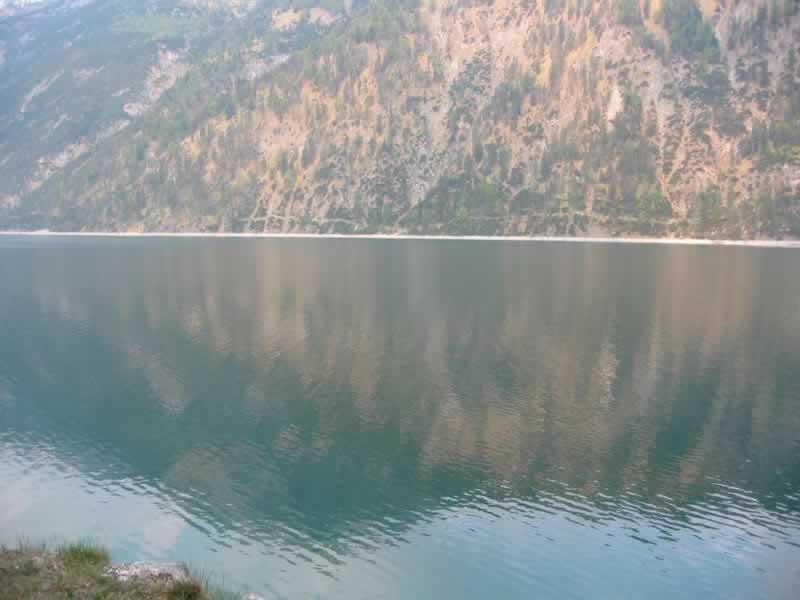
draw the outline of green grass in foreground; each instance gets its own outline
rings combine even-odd
[[[108,550],[87,541],[81,541],[60,546],[53,550],[41,545],[21,543],[14,549],[0,547],[0,600],[209,600],[226,600],[234,596],[210,590],[207,583],[196,578],[188,581],[177,582],[167,578],[150,578],[121,582],[104,574],[110,563]]]
[[[110,558],[108,552],[103,548],[95,545],[90,542],[81,541],[79,542],[59,547],[56,552],[57,557],[70,569],[90,569],[103,568],[110,564]]]

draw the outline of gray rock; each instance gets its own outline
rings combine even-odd
[[[118,563],[111,566],[106,570],[106,574],[123,582],[131,579],[140,578],[148,578],[152,579],[161,578],[168,578],[178,581],[185,581],[190,579],[190,575],[185,565],[178,563],[168,562],[162,563],[143,561],[129,563]]]
[[[184,581],[191,580],[191,575],[184,564],[172,562],[160,562],[141,561],[130,563],[116,563],[106,569],[105,574],[123,582],[135,579],[170,579],[174,581]],[[266,600],[263,596],[253,593],[242,596],[241,600]]]

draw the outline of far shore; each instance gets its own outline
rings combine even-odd
[[[0,231],[0,236],[103,237],[135,238],[140,237],[171,238],[216,238],[313,239],[376,239],[406,241],[416,240],[437,241],[468,241],[527,242],[567,242],[590,243],[646,244],[679,245],[767,247],[774,248],[800,248],[800,240],[725,240],[694,238],[603,237],[535,236],[473,236],[439,235],[375,234],[326,234],[304,233],[222,233],[200,232],[62,232],[46,230],[36,231]]]

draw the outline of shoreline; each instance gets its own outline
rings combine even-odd
[[[374,234],[326,234],[304,233],[221,233],[199,232],[59,232],[44,230],[40,231],[0,231],[0,236],[11,237],[72,237],[163,238],[218,238],[222,239],[235,238],[272,239],[355,239],[372,240],[377,239],[403,241],[486,241],[509,242],[561,242],[652,245],[730,246],[777,248],[800,248],[800,240],[720,240],[697,238],[645,238],[538,236],[472,236],[438,235]]]
[[[128,563],[112,562],[110,553],[106,548],[88,539],[55,546],[21,541],[11,548],[0,544],[0,599],[69,600],[75,598],[103,598],[107,600],[264,600],[262,596],[252,593],[235,592],[221,587],[206,574],[195,572],[184,563],[143,561]]]

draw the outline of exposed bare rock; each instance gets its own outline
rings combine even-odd
[[[192,578],[186,566],[182,563],[166,562],[161,563],[144,561],[129,563],[117,563],[111,566],[106,570],[106,574],[123,582],[133,579],[161,579],[165,578],[177,581],[187,581]]]
[[[174,85],[176,81],[186,73],[188,66],[181,61],[185,53],[168,49],[165,47],[159,47],[158,62],[151,68],[146,81],[143,95],[144,101],[151,105],[160,98],[163,93]]]
[[[131,102],[124,105],[123,109],[129,116],[134,117],[142,114],[149,108],[149,104],[142,102]]]
[[[288,54],[276,55],[265,58],[253,58],[248,61],[244,68],[244,73],[246,78],[251,81],[259,78],[272,71],[278,67],[286,63],[289,58]]]
[[[157,62],[150,69],[142,91],[138,96],[136,101],[129,102],[124,105],[123,109],[130,117],[135,117],[144,113],[160,98],[163,93],[175,85],[176,81],[188,71],[188,65],[182,62],[185,52],[180,52],[168,49],[162,46],[159,50]],[[129,90],[120,90],[116,95],[121,95]]]
[[[303,12],[297,9],[279,10],[275,9],[272,14],[272,25],[275,30],[286,32],[294,29],[301,23],[303,16]]]
[[[315,25],[323,27],[327,27],[336,22],[339,18],[339,16],[319,7],[314,7],[309,10],[309,22]]]
[[[19,111],[21,113],[25,113],[31,101],[48,90],[53,83],[63,75],[63,70],[56,73],[50,77],[37,83],[23,99]]]
[[[129,563],[115,563],[106,569],[105,574],[124,583],[135,579],[142,580],[167,580],[177,582],[193,581],[192,576],[185,564],[174,562],[163,562],[140,561]],[[242,596],[240,600],[265,600],[263,596],[253,593],[248,593]]]
[[[18,195],[0,195],[0,206],[7,209],[11,209],[16,208],[19,204],[19,200],[20,200]]]
[[[54,174],[78,158],[84,155],[95,145],[104,139],[113,135],[128,126],[129,120],[118,120],[102,131],[92,139],[83,139],[67,146],[57,153],[40,158],[38,162],[38,167],[34,175],[27,183],[28,189],[37,189]]]
[[[70,119],[66,113],[61,113],[55,121],[48,122],[45,133],[44,137],[46,138],[50,136],[62,125]]]
[[[74,75],[77,80],[82,82],[86,81],[90,79],[102,71],[104,67],[98,67],[100,68],[88,69],[80,69],[75,71]]]

